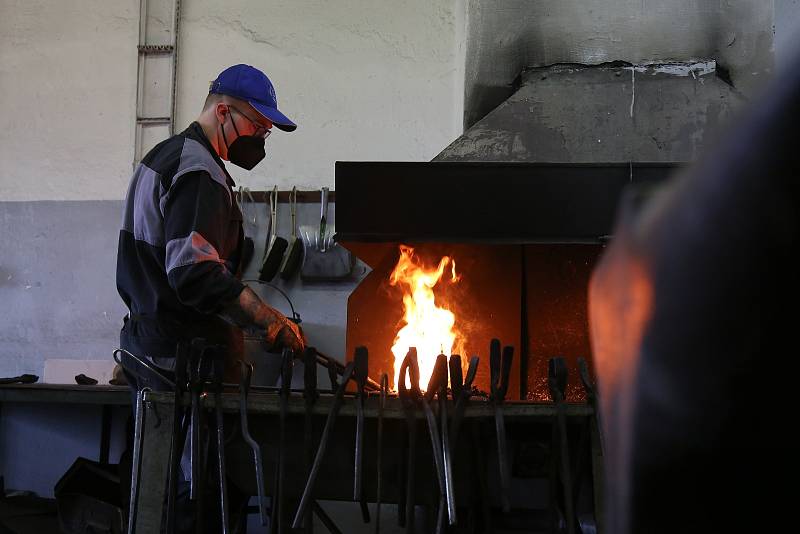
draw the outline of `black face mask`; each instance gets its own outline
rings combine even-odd
[[[231,119],[234,129],[237,133],[237,137],[229,146],[224,131],[224,123],[221,125],[223,137],[227,150],[228,160],[236,165],[249,171],[257,165],[265,156],[265,140],[263,137],[251,136],[244,136],[240,135],[231,115]]]

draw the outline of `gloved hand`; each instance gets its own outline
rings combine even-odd
[[[266,341],[273,349],[278,350],[285,348],[289,348],[297,354],[304,349],[306,345],[306,341],[301,329],[298,325],[276,310],[271,308],[271,313],[265,325],[266,335]]]

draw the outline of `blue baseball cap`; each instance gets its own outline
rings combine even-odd
[[[222,71],[212,83],[209,89],[209,93],[226,95],[246,101],[262,115],[271,121],[275,126],[284,131],[291,132],[297,128],[296,124],[278,110],[276,94],[273,85],[267,76],[261,71],[249,65],[237,64]]]

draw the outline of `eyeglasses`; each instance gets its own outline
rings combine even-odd
[[[247,119],[247,120],[255,126],[255,132],[251,135],[258,137],[262,137],[265,139],[271,135],[271,129],[256,121],[252,119],[247,115],[243,113],[232,105],[228,105],[229,108],[232,109]]]

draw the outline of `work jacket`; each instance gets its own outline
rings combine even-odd
[[[132,353],[157,359],[174,357],[177,343],[199,337],[228,345],[230,350],[241,350],[241,333],[217,315],[226,304],[237,298],[245,286],[239,279],[243,237],[242,215],[235,198],[233,188],[235,184],[198,123],[194,122],[187,129],[156,145],[136,167],[128,189],[119,240],[117,262],[117,289],[129,310],[121,332],[121,346]]]

